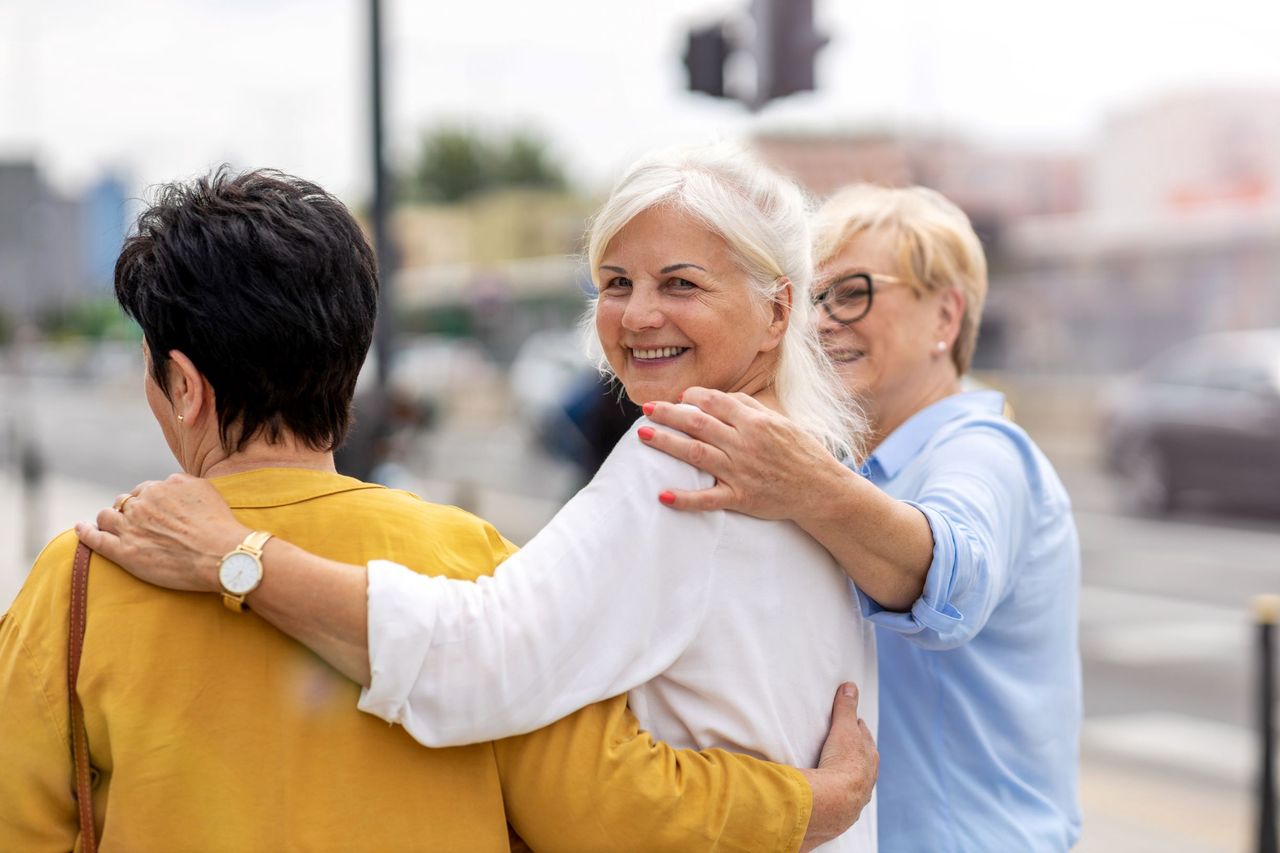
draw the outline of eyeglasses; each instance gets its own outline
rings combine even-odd
[[[872,306],[877,282],[884,284],[900,283],[901,279],[894,276],[868,273],[854,273],[843,277],[813,297],[813,304],[821,306],[832,320],[843,325],[848,325],[860,320],[868,314]]]

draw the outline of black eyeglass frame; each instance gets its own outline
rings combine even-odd
[[[870,311],[874,301],[875,288],[873,275],[869,273],[854,273],[845,276],[827,286],[819,293],[814,295],[812,299],[814,305],[820,305],[829,319],[836,323],[847,326],[857,322],[864,318]],[[836,317],[829,301],[830,295],[835,288],[853,280],[860,280],[865,283],[867,292],[866,305],[857,317],[847,320]]]

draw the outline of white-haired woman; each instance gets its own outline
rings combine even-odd
[[[702,489],[712,481],[692,466],[647,448],[634,437],[623,440],[595,477],[523,550],[478,584],[425,577],[393,564],[373,562],[366,568],[331,563],[273,539],[266,549],[262,583],[247,595],[250,607],[367,687],[359,707],[403,726],[424,745],[447,746],[499,738],[536,729],[596,700],[626,692],[642,724],[672,745],[729,748],[804,767],[816,763],[827,729],[832,688],[843,681],[860,685],[863,716],[873,731],[878,717],[874,635],[843,572],[825,549],[790,522],[767,522],[725,511],[694,515],[668,512],[654,497],[660,488]],[[697,148],[645,158],[623,177],[591,226],[588,258],[598,293],[591,314],[604,357],[634,402],[674,401],[693,384],[743,394],[792,419],[805,434],[837,456],[849,455],[861,424],[817,341],[810,292],[812,268],[806,206],[799,190],[740,152]],[[224,512],[201,509],[216,500],[194,482],[142,486],[126,517],[108,510],[98,520],[105,534],[82,533],[144,580],[175,588],[217,591],[220,559],[249,532]],[[873,804],[832,849],[874,850],[877,842]],[[642,418],[634,431],[644,438],[653,430]]]
[[[838,192],[819,211],[816,234],[821,335],[849,390],[861,395],[871,426],[868,459],[846,468],[807,436],[751,400],[708,389],[689,389],[684,398],[699,407],[696,421],[682,408],[658,404],[651,417],[682,432],[654,431],[648,443],[693,461],[716,478],[716,486],[699,494],[672,493],[676,509],[727,509],[794,521],[831,550],[858,586],[865,616],[876,624],[884,703],[894,711],[879,730],[885,769],[878,786],[882,851],[1065,851],[1075,844],[1081,827],[1075,779],[1081,711],[1081,681],[1077,637],[1080,552],[1067,494],[1049,462],[1023,430],[1003,416],[1003,396],[990,390],[967,391],[961,386],[975,349],[988,278],[982,247],[965,213],[939,193],[923,187],[887,188],[863,184]]]

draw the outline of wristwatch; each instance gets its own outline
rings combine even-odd
[[[263,531],[254,531],[247,535],[240,545],[223,557],[219,564],[218,574],[222,592],[223,604],[237,614],[246,610],[245,597],[260,585],[263,575],[263,568],[261,560],[264,547],[273,534]]]

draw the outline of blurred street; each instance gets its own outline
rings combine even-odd
[[[1046,423],[1042,444],[1059,469],[1073,497],[1082,540],[1085,572],[1081,603],[1086,712],[1081,791],[1086,817],[1083,851],[1233,851],[1246,849],[1252,830],[1251,782],[1257,758],[1252,726],[1250,597],[1280,587],[1280,520],[1184,513],[1165,520],[1134,518],[1119,511],[1110,479],[1099,470],[1092,438],[1049,426],[1055,419],[1024,408],[1029,427]],[[11,429],[16,422],[37,437],[49,470],[39,523],[41,541],[104,505],[139,480],[164,476],[175,468],[142,398],[136,369],[96,386],[83,379],[44,377],[22,389],[4,379],[0,423]],[[411,442],[403,468],[387,472],[428,499],[460,503],[489,519],[514,540],[526,541],[574,487],[574,473],[541,453],[529,429],[516,422],[502,385],[495,383],[453,400],[441,427]],[[21,552],[27,514],[10,452],[0,480],[0,599],[7,603],[19,586],[28,562]]]

